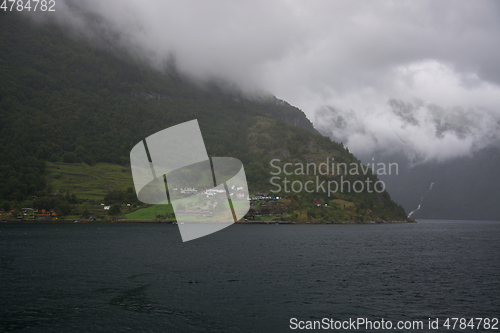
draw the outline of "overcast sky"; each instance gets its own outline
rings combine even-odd
[[[280,1],[185,1],[88,0],[77,2],[88,11],[102,17],[101,25],[120,32],[120,40],[132,53],[146,56],[154,66],[159,66],[169,54],[175,55],[180,70],[197,78],[220,77],[236,83],[246,91],[264,90],[300,108],[317,127],[341,140],[355,153],[367,154],[385,149],[405,151],[411,158],[419,160],[442,160],[467,154],[498,138],[500,129],[500,1],[422,1]],[[89,21],[62,1],[57,1],[57,19],[82,31],[94,31]],[[408,104],[388,104],[390,99],[401,100]]]

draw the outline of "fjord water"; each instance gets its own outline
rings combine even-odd
[[[234,225],[218,233],[183,244],[176,225],[159,224],[0,224],[0,331],[66,332],[78,331],[205,332],[280,332],[289,330],[290,318],[301,320],[320,320],[325,317],[341,320],[362,317],[372,320],[423,320],[426,324],[429,318],[465,317],[499,317],[500,303],[500,222],[486,221],[443,221],[423,220],[416,224],[361,225]]]

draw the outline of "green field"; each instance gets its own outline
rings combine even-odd
[[[125,190],[129,187],[133,187],[133,182],[131,173],[128,168],[118,165],[106,163],[98,163],[92,166],[82,163],[55,163],[47,162],[46,167],[47,180],[48,186],[52,188],[52,192],[66,193],[66,191],[76,195],[79,199],[102,200],[107,193],[112,190]]]
[[[157,215],[161,215],[163,219],[174,219],[173,215],[169,217],[169,215],[173,214],[173,210],[171,205],[167,204],[159,204],[137,210],[128,214],[125,214],[125,218],[131,220],[153,220],[157,219]]]

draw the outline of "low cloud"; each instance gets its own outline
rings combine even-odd
[[[399,68],[391,73],[390,85],[384,91],[362,90],[355,94],[348,94],[332,98],[328,104],[317,108],[314,118],[314,123],[321,132],[345,144],[355,153],[364,156],[379,154],[403,154],[413,163],[436,161],[440,162],[458,157],[466,156],[489,145],[500,145],[500,110],[499,105],[500,87],[494,84],[479,80],[475,73],[457,73],[449,67],[434,61]]]
[[[421,101],[406,102],[392,99],[387,104],[369,112],[354,112],[331,107],[324,107],[317,110],[315,122],[322,133],[342,142],[357,154],[366,158],[378,155],[384,155],[397,154],[406,156],[411,163],[416,164],[426,162],[441,162],[458,157],[469,155],[473,152],[492,144],[498,145],[500,141],[500,118],[494,113],[481,109],[454,107],[456,108],[444,108],[434,104],[426,104]]]
[[[302,109],[318,128],[343,141],[354,152],[393,150],[403,151],[414,160],[443,160],[463,155],[498,139],[498,121],[500,113],[500,37],[500,3],[494,0],[466,1],[312,1],[257,1],[245,2],[223,1],[200,1],[62,0],[57,2],[56,12],[37,19],[56,21],[75,33],[84,35],[96,41],[112,41],[134,56],[149,61],[154,68],[162,69],[168,58],[174,56],[179,70],[201,81],[217,77],[234,83],[246,91],[268,91]],[[407,105],[409,109],[400,108],[390,100]]]

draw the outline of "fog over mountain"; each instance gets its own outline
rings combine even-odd
[[[320,108],[315,115],[315,125],[322,133],[345,143],[363,159],[368,160],[376,155],[385,158],[396,154],[404,156],[411,165],[427,162],[442,162],[459,157],[469,156],[473,153],[491,145],[498,146],[500,142],[500,118],[497,112],[490,109],[475,107],[451,107],[445,108],[435,104],[427,104],[419,100],[413,101],[405,101],[390,99],[386,104],[370,110],[348,110],[327,106]]]
[[[201,81],[216,77],[236,85],[248,93],[269,92],[302,109],[320,130],[343,142],[354,154],[368,155],[382,152],[403,153],[413,162],[444,161],[467,155],[498,140],[500,125],[500,37],[500,3],[496,1],[313,1],[261,1],[243,2],[221,1],[132,1],[128,0],[86,1],[57,1],[56,13],[36,14],[36,20],[56,22],[64,25],[75,34],[84,35],[98,42],[114,42],[135,56],[151,63],[155,68],[164,69],[168,61],[174,59],[179,70]]]

